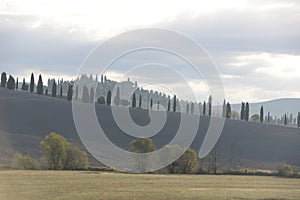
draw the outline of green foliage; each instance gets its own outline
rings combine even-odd
[[[143,107],[142,106],[142,97],[140,93],[139,98],[139,108]]]
[[[260,120],[260,116],[257,114],[255,114],[251,116],[251,120],[256,121],[254,122],[258,122]]]
[[[87,154],[83,151],[82,151],[77,147],[68,143],[66,139],[62,136],[55,133],[50,133],[52,134],[47,135],[43,141],[41,143],[42,152],[43,152],[42,160],[46,161],[46,166],[47,164],[48,169],[55,170],[67,169],[68,170],[87,169],[88,165],[88,161]]]
[[[194,149],[188,148],[185,152],[176,162],[178,163],[177,166],[177,172],[180,173],[186,174],[187,173],[192,173],[196,171],[198,167],[198,164],[197,155]]]
[[[173,112],[176,112],[176,101],[177,103],[176,99],[176,95],[174,95],[173,102]]]
[[[249,119],[249,111],[250,113],[249,108],[249,104],[247,101],[245,108],[245,113],[244,118],[245,116],[245,121],[248,121]]]
[[[45,160],[47,165],[48,169],[55,170],[63,169],[65,160],[67,155],[66,151],[68,150],[69,144],[64,137],[54,132],[48,135],[47,135],[41,143],[41,147],[43,154],[43,155],[42,159]]]
[[[41,169],[40,165],[33,159],[28,155],[23,155],[19,153],[15,153],[12,159],[11,166],[12,169],[25,170],[36,170]]]
[[[134,140],[133,140],[131,144],[132,148],[131,149],[132,152],[139,153],[138,155],[134,155],[133,158],[136,169],[137,170],[141,172],[151,170],[151,155],[147,154],[156,150],[156,148],[152,142],[153,141],[149,138],[138,138]]]
[[[181,156],[183,150],[180,146],[176,145],[166,145],[162,150],[160,154],[160,162],[166,162],[168,163],[173,162],[171,164],[166,167],[168,171],[170,174],[174,174],[178,172],[178,159],[175,158],[177,158]],[[175,160],[176,159],[176,161],[174,161]]]
[[[81,151],[78,147],[73,145],[69,145],[66,152],[66,157],[65,161],[64,166],[63,168],[67,170],[72,170],[87,169],[88,165],[88,161],[87,154],[83,151]]]
[[[203,107],[203,113],[201,114],[206,115],[206,102],[204,100]]]
[[[280,163],[280,165],[278,169],[278,175],[284,177],[292,177],[294,175],[294,171],[292,167],[285,162],[281,162],[283,163]]]

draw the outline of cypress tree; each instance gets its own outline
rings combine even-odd
[[[7,83],[7,88],[11,90],[14,90],[15,88],[15,79],[10,75],[8,80]]]
[[[30,92],[33,93],[34,91],[34,75],[32,72],[31,76],[30,85]]]
[[[73,94],[73,85],[69,84],[67,95],[67,100],[70,101],[72,100]]]
[[[173,102],[173,112],[176,112],[176,104],[177,100],[176,99],[176,95],[174,95]]]
[[[208,101],[208,115],[211,116],[212,114],[212,97],[210,94]]]
[[[191,103],[191,114],[195,113],[194,112],[194,103]]]
[[[150,109],[152,110],[153,103],[153,99],[151,97],[150,104]]]
[[[245,109],[245,113],[244,118],[245,116],[245,121],[248,121],[249,119],[249,104],[247,101]]]
[[[18,84],[18,79],[17,77],[16,86],[16,90],[18,90],[18,86],[19,82]]]
[[[1,75],[1,85],[2,87],[6,87],[7,81],[7,77],[5,72],[4,71]]]
[[[226,101],[224,98],[223,104],[222,117],[225,118],[226,118]]]
[[[263,106],[261,106],[260,111],[260,122],[262,123],[264,120],[264,113]]]
[[[118,86],[117,89],[116,95],[114,99],[114,104],[117,106],[119,106],[121,102],[120,94],[120,90]],[[106,83],[106,76],[104,78]]]
[[[231,106],[229,102],[228,101],[226,108],[226,117],[227,119],[231,118]]]
[[[48,93],[48,88],[46,88],[45,94],[47,97]]]
[[[170,105],[171,107],[170,103],[171,105],[170,100],[170,96],[168,96],[168,101],[167,110],[170,111]]]
[[[158,99],[157,110],[159,110],[160,102]]]
[[[107,94],[107,101],[106,99],[107,105],[109,105],[110,107],[111,103],[111,91],[109,90]]]
[[[136,97],[135,93],[133,93],[132,104],[132,108],[135,108],[136,106]]]
[[[78,85],[76,85],[75,92],[75,100],[78,100],[78,96],[79,90]]]
[[[57,85],[55,81],[55,79],[52,84],[52,97],[56,97],[57,89]]]
[[[186,106],[186,113],[189,113],[189,103],[187,103]]]
[[[90,92],[90,102],[91,104],[94,103],[95,92],[93,87],[91,87]]]
[[[203,115],[206,115],[206,102],[204,100],[203,107]]]
[[[63,89],[61,84],[60,89],[60,98],[64,97],[63,96]]]
[[[142,106],[142,97],[140,93],[139,98],[139,108],[143,107]]]
[[[240,119],[243,120],[245,119],[245,104],[243,101],[241,107]]]
[[[83,86],[82,101],[84,103],[88,103],[90,100],[88,88],[87,89],[86,85]]]
[[[287,121],[287,114],[285,114],[284,117],[284,125],[286,126],[288,122]]]
[[[26,87],[25,78],[23,78],[23,81],[21,89],[24,91],[26,90]]]
[[[268,112],[268,115],[267,120],[269,124],[270,121],[270,112]]]
[[[41,95],[42,93],[43,95],[43,84],[42,77],[40,74],[39,76],[37,88],[37,94]]]

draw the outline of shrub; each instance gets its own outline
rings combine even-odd
[[[23,155],[19,153],[15,153],[12,159],[11,166],[12,169],[27,170],[36,170],[41,169],[40,165],[33,159],[28,155],[23,156]]]
[[[278,169],[278,175],[284,177],[292,177],[294,174],[293,168],[285,162],[281,163],[280,164],[280,165]]]
[[[66,158],[64,166],[64,169],[68,170],[72,170],[87,169],[88,165],[88,161],[87,154],[83,151],[80,150],[77,146],[71,145],[70,145],[67,150],[66,153]]]

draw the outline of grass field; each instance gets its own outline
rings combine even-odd
[[[31,199],[103,199],[107,200],[114,199],[145,199],[149,200],[154,199],[250,199],[300,199],[300,179],[289,179],[274,177],[240,176],[220,176],[198,175],[138,175],[92,172],[54,171],[0,171],[0,199]]]

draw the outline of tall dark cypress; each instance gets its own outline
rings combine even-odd
[[[90,102],[91,104],[94,103],[94,99],[95,95],[94,87],[91,87],[90,92]]]
[[[111,103],[111,91],[109,90],[107,94],[107,100],[106,98],[107,105],[109,105],[110,107]]]
[[[152,111],[153,103],[153,99],[151,97],[150,104],[150,108]]]
[[[73,94],[73,85],[69,84],[67,95],[67,100],[70,101],[72,100]]]
[[[245,116],[245,121],[248,121],[249,119],[249,104],[247,101],[245,108],[245,115],[244,118]]]
[[[2,87],[6,87],[7,81],[7,77],[5,72],[4,71],[1,75],[1,85]]]
[[[140,93],[139,98],[139,108],[143,107],[142,106],[142,97]]]
[[[63,96],[63,88],[61,84],[60,89],[60,98],[64,97]]]
[[[264,120],[264,113],[263,106],[261,106],[260,111],[260,122],[262,123]]]
[[[43,95],[43,84],[42,77],[40,74],[39,76],[37,88],[37,94],[41,95],[42,93]]]
[[[203,115],[206,115],[206,102],[204,100],[203,107]]]
[[[189,103],[187,103],[186,106],[186,113],[189,113]]]
[[[17,77],[16,84],[16,90],[18,90],[18,86],[19,82],[18,83],[18,79]]]
[[[11,90],[15,90],[15,79],[10,75],[8,80],[7,83],[7,88]]]
[[[32,72],[30,82],[30,92],[33,93],[34,91],[34,75]]]
[[[157,110],[159,110],[160,105],[160,101],[158,100],[157,106]]]
[[[24,91],[26,90],[26,87],[25,78],[23,78],[23,81],[21,89]]]
[[[171,102],[170,101],[170,96],[168,96],[168,100],[167,111],[170,111]]]
[[[52,84],[52,97],[56,97],[57,89],[57,85],[55,81],[55,79]]]
[[[177,102],[176,95],[174,95],[173,102],[173,112],[176,112],[176,104]]]
[[[75,100],[78,100],[78,96],[79,90],[78,85],[76,85],[75,92]]]
[[[226,117],[227,119],[231,118],[231,106],[229,102],[228,101],[226,108]]]
[[[288,124],[287,119],[287,114],[285,114],[284,117],[284,125],[286,126]]]
[[[208,115],[211,116],[212,114],[212,97],[210,94],[208,101]]]
[[[136,106],[136,97],[135,93],[133,93],[132,104],[132,108],[135,108]]]
[[[223,104],[222,117],[225,118],[226,118],[226,101],[224,98]]]
[[[88,103],[90,100],[88,88],[87,89],[86,85],[83,86],[82,98],[82,102],[84,103]]]
[[[194,112],[194,103],[192,101],[191,106],[191,114],[195,113]]]
[[[240,119],[243,120],[245,119],[245,104],[243,101],[241,107]]]

